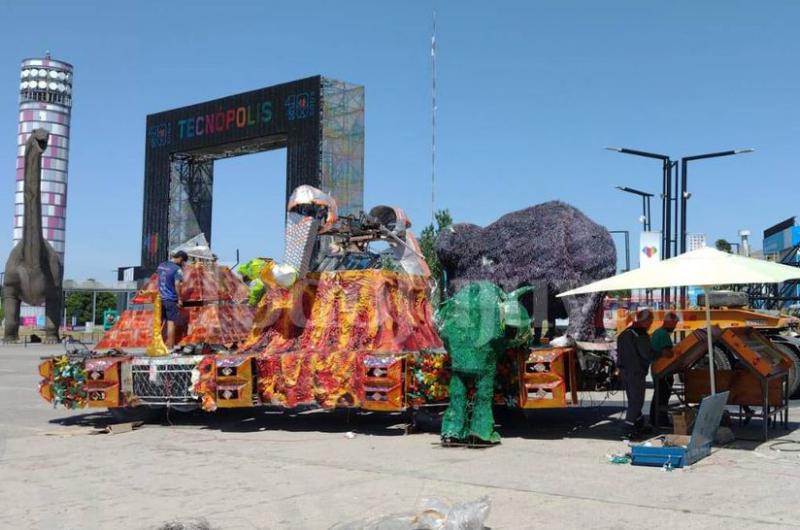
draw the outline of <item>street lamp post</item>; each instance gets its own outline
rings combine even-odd
[[[681,158],[680,171],[675,180],[675,193],[679,197],[673,197],[672,184],[672,169],[678,170],[677,161],[673,162],[670,157],[660,154],[626,148],[606,147],[606,149],[624,154],[661,160],[663,165],[662,192],[662,257],[666,259],[672,256],[672,246],[674,242],[676,255],[686,252],[687,242],[687,202],[691,195],[688,191],[688,162],[696,160],[734,155],[753,152],[754,149],[749,148],[709,153]],[[663,290],[664,302],[669,302],[670,295],[668,290]],[[676,201],[673,221],[672,200]],[[672,230],[673,222],[676,232],[673,237]],[[678,177],[680,177],[680,190],[678,193]],[[685,288],[680,291],[685,293]]]
[[[642,220],[645,231],[651,231],[650,199],[654,194],[628,187],[620,186],[616,186],[616,189],[625,192],[640,196],[642,197],[642,207],[643,211]]]
[[[687,213],[688,199],[692,196],[688,189],[688,162],[696,160],[729,156],[753,152],[753,148],[744,148],[684,157],[681,160],[681,179],[680,202],[680,228],[679,226],[680,242],[679,251],[681,254],[686,252],[687,248]],[[680,291],[680,299],[686,301],[686,288],[682,287]]]
[[[681,160],[681,179],[680,202],[680,253],[686,252],[687,234],[687,203],[691,195],[688,191],[688,162],[697,160],[749,153],[755,150],[751,148],[731,150],[684,157]]]
[[[662,258],[665,259],[671,257],[672,234],[671,232],[672,220],[671,205],[673,200],[672,193],[672,171],[676,164],[666,155],[625,148],[613,147],[606,147],[605,149],[623,154],[631,155],[660,160],[662,161],[662,244]],[[662,289],[662,302],[668,304],[670,300],[670,289]]]
[[[672,194],[672,168],[675,166],[669,156],[655,153],[632,149],[615,147],[606,147],[605,149],[623,154],[631,155],[660,160],[662,161],[662,255],[665,259],[671,257],[671,252],[670,248],[672,241],[672,235],[671,231],[672,221],[671,204],[673,199]]]

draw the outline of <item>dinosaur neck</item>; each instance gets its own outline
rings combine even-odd
[[[35,144],[28,147],[25,158],[24,208],[23,234],[22,243],[24,260],[29,261],[35,261],[40,259],[44,242],[41,218],[41,195],[40,191],[41,161],[42,151]]]

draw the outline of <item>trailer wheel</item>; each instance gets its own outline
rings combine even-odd
[[[728,353],[718,345],[714,345],[714,362],[715,370],[732,370],[732,360]],[[706,354],[692,366],[692,369],[701,369],[703,368],[708,369],[709,365],[708,360],[708,356]],[[686,383],[682,373],[678,373],[678,378],[681,383]]]
[[[780,342],[772,341],[773,346],[788,356],[792,363],[788,375],[788,393],[790,398],[793,399],[800,398],[800,357],[797,351],[791,345]]]
[[[723,348],[718,345],[714,345],[714,364],[715,370],[732,370],[732,358]],[[708,356],[706,355],[693,366],[696,368],[709,368]]]

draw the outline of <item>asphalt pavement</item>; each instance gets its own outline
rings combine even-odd
[[[777,441],[800,441],[798,402],[792,408],[790,430],[765,443],[739,440],[687,469],[674,471],[609,463],[606,455],[627,450],[619,438],[620,395],[591,394],[579,409],[504,414],[498,418],[503,444],[487,449],[441,448],[435,433],[406,434],[403,415],[308,412],[297,414],[249,410],[165,415],[135,431],[119,434],[94,434],[113,419],[103,411],[54,409],[37,395],[39,357],[63,351],[60,346],[32,345],[0,346],[0,528],[85,529],[157,529],[169,523],[194,524],[217,529],[324,529],[347,522],[366,521],[390,514],[412,512],[427,498],[453,503],[488,498],[492,508],[486,525],[493,529],[554,528],[784,528],[800,526],[800,444]],[[756,438],[759,433],[756,421],[750,428],[737,432],[741,438]]]

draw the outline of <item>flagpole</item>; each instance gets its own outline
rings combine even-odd
[[[431,209],[432,223],[435,223],[435,189],[436,135],[436,44],[436,11],[434,8],[433,13],[433,24],[431,42],[432,81],[432,143],[431,160],[432,164],[431,169]]]

